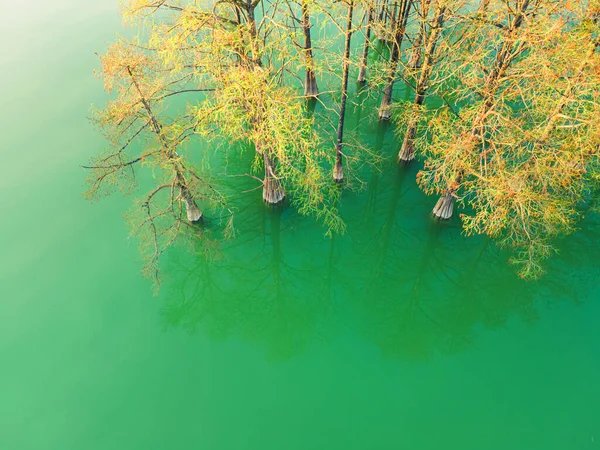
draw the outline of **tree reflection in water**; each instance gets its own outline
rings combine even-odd
[[[282,228],[284,211],[280,208],[268,209],[258,208],[257,212],[245,220],[244,228],[259,230],[251,238],[247,234],[224,248],[225,258],[216,262],[197,261],[192,266],[189,255],[182,252],[178,258],[173,258],[168,269],[173,280],[166,294],[167,302],[164,308],[164,319],[168,327],[181,327],[191,330],[201,328],[215,338],[238,336],[265,346],[270,357],[274,359],[286,358],[304,350],[310,341],[321,339],[332,331],[325,325],[332,310],[332,276],[336,271],[331,262],[334,252],[334,240],[324,244],[321,236],[316,235],[322,248],[320,254],[309,252],[297,252],[293,240],[282,238],[288,231]],[[304,237],[303,245],[309,245]],[[294,222],[287,222],[293,228]]]
[[[344,192],[341,202],[341,212],[348,225],[347,234],[330,239],[323,236],[324,230],[311,219],[298,216],[292,208],[264,208],[257,190],[240,199],[237,216],[238,237],[223,245],[221,260],[210,262],[197,259],[184,249],[172,251],[164,265],[166,282],[161,293],[164,303],[163,319],[167,328],[179,328],[206,333],[215,339],[242,338],[264,348],[270,358],[276,360],[289,358],[333,337],[343,338],[347,330],[373,343],[388,357],[406,361],[421,361],[440,353],[458,352],[474,343],[481,328],[500,329],[511,317],[530,322],[537,320],[539,309],[560,301],[584,302],[600,276],[600,269],[594,258],[600,245],[595,238],[599,229],[597,217],[587,217],[586,227],[559,245],[560,254],[551,260],[547,275],[537,282],[526,282],[518,278],[507,261],[508,255],[485,237],[463,237],[458,217],[447,223],[436,223],[428,214],[435,200],[423,195],[414,182],[418,164],[398,169],[392,159],[381,170],[369,168],[362,178],[370,180],[365,193]],[[356,126],[369,127],[366,134],[372,137],[371,148],[377,153],[394,155],[397,141],[385,143],[392,131],[369,116],[362,118],[361,108],[355,108]],[[253,188],[251,179],[245,187],[236,181],[237,192]]]
[[[519,280],[506,262],[506,255],[485,237],[467,238],[461,235],[458,222],[441,224],[414,212],[427,207],[427,200],[412,183],[403,182],[410,174],[396,173],[391,180],[383,177],[371,217],[362,221],[353,219],[369,209],[369,196],[355,196],[364,202],[344,210],[352,225],[344,237],[324,238],[321,229],[286,209],[264,209],[261,204],[241,212],[243,226],[239,237],[224,247],[222,260],[214,262],[196,261],[184,250],[172,255],[166,269],[171,280],[164,289],[164,320],[167,327],[201,331],[216,339],[238,337],[263,347],[271,359],[284,359],[303,352],[348,327],[380,348],[385,355],[401,360],[420,361],[439,353],[457,352],[474,343],[479,327],[500,328],[511,318],[517,317],[528,322],[536,320],[539,308],[556,301],[584,301],[576,292],[589,292],[600,271],[592,257],[599,248],[593,234],[598,225],[590,219],[588,228],[565,240],[561,255],[555,258],[547,276],[537,283]]]

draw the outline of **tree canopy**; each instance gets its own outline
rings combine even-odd
[[[599,112],[600,1],[534,0],[348,0],[337,3],[326,0],[239,0],[198,2],[189,0],[130,0],[123,2],[123,17],[133,31],[133,38],[120,38],[100,57],[102,78],[110,99],[104,108],[94,111],[92,119],[108,141],[108,149],[90,161],[88,197],[95,198],[119,188],[128,192],[140,184],[149,189],[130,216],[146,262],[144,273],[158,281],[160,255],[181,237],[209,255],[221,239],[235,236],[233,197],[243,194],[225,188],[228,177],[243,176],[255,181],[267,206],[287,202],[301,213],[311,215],[324,224],[324,234],[344,233],[345,225],[337,208],[344,189],[353,185],[349,180],[360,179],[362,163],[376,164],[387,157],[361,143],[361,136],[349,136],[344,127],[346,109],[370,98],[382,99],[371,115],[385,121],[391,117],[399,138],[398,162],[423,164],[416,180],[425,193],[441,195],[432,213],[439,219],[451,219],[457,202],[465,234],[487,234],[512,251],[519,275],[532,279],[543,273],[543,261],[553,253],[553,239],[573,232],[593,202],[598,181]],[[254,156],[241,170],[229,171],[231,160],[243,161],[248,151]],[[394,95],[397,85],[406,86],[414,97],[400,101]],[[349,89],[350,72],[357,70],[359,88]]]

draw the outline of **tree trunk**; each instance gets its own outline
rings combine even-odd
[[[426,45],[424,42],[426,35],[427,19],[430,10],[431,0],[421,0],[421,9],[420,13],[421,17],[421,22],[418,35],[416,40],[413,44],[412,52],[408,63],[408,67],[413,70],[420,68],[423,49]]]
[[[418,118],[415,117],[410,119],[404,138],[401,148],[398,155],[398,162],[407,163],[414,159],[414,141],[416,134],[417,128]]]
[[[343,137],[347,97],[349,70],[349,62],[352,31],[352,22],[353,16],[354,0],[350,0],[348,6],[348,10],[345,37],[345,48],[343,64],[342,83],[342,92],[336,144],[336,161],[333,176],[335,182],[342,182],[344,177],[343,174],[343,155],[342,151],[343,143]]]
[[[358,83],[363,84],[366,82],[366,77],[368,61],[368,56],[370,45],[370,40],[374,9],[371,3],[369,6],[368,13],[364,45],[363,52],[359,69]]]
[[[305,55],[306,72],[305,77],[305,96],[310,97],[317,97],[319,92],[313,66],[313,60],[311,36],[311,28],[309,12],[307,2],[307,0],[302,0],[302,25],[305,41],[305,45],[304,49]]]
[[[516,31],[522,24],[530,4],[530,0],[523,0],[513,17],[506,37],[503,42],[501,47],[496,56],[493,68],[486,78],[483,91],[487,94],[479,112],[473,121],[473,125],[470,132],[470,139],[474,142],[479,142],[484,133],[484,127],[486,119],[493,107],[495,98],[500,88],[500,81],[507,69],[523,50],[524,46],[522,42],[515,44],[513,42],[512,37]],[[438,201],[433,211],[433,215],[441,219],[449,219],[452,215],[452,211],[454,203],[454,194],[458,188],[456,187],[448,188]],[[459,186],[464,175],[461,171],[456,177],[451,186]],[[515,49],[514,44],[520,48]]]
[[[387,77],[382,100],[379,110],[379,120],[389,120],[391,117],[391,105],[392,95],[397,69],[401,53],[401,47],[405,32],[406,24],[412,3],[411,0],[402,0],[399,10],[397,18],[394,22],[395,36],[391,53]]]
[[[266,153],[265,151],[262,151],[264,164],[264,168],[263,195],[263,199],[267,204],[272,205],[280,204],[285,199],[285,193],[280,181],[277,177],[275,171],[275,167],[272,161]]]
[[[439,199],[434,208],[432,214],[437,218],[441,220],[448,220],[452,217],[453,213],[453,208],[455,200],[454,194],[451,190],[447,190]]]
[[[378,22],[383,25],[387,23],[388,18],[387,11],[389,0],[382,0],[381,5],[381,6],[378,17]]]
[[[434,19],[429,36],[423,35],[423,39],[425,39],[424,59],[419,78],[416,87],[416,95],[414,103],[417,108],[410,120],[405,135],[403,143],[398,156],[398,162],[411,162],[414,158],[414,141],[416,134],[416,130],[420,114],[420,109],[424,102],[426,93],[433,68],[435,53],[435,49],[443,27],[446,8],[443,6],[436,10]]]
[[[334,166],[333,177],[334,181],[337,183],[342,183],[344,178],[343,169],[343,164],[341,146],[336,145],[336,161]]]
[[[194,223],[201,221],[203,219],[203,215],[201,211],[198,207],[192,196],[187,188],[183,186],[180,186],[181,194],[185,207],[186,211],[186,215],[189,222]]]

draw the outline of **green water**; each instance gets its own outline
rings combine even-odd
[[[600,313],[598,219],[591,216],[577,234],[563,241],[544,281],[528,284],[517,279],[506,263],[507,256],[483,238],[464,238],[456,221],[440,226],[427,217],[433,203],[414,186],[415,166],[405,172],[396,169],[391,157],[381,172],[366,173],[367,190],[344,193],[342,213],[350,227],[345,237],[328,240],[310,218],[299,218],[292,209],[266,211],[256,190],[239,202],[239,238],[224,246],[222,259],[209,265],[176,248],[164,261],[165,280],[159,297],[152,297],[150,284],[140,276],[138,254],[122,216],[132,200],[115,196],[93,205],[82,200],[84,172],[78,167],[104,144],[85,118],[92,102],[100,104],[106,99],[92,72],[97,66],[97,56],[122,28],[115,0],[3,3],[1,24],[0,167],[0,240],[0,450],[186,449],[239,450],[538,449],[593,449],[600,446]],[[397,150],[392,133],[370,120],[366,111],[352,111],[348,122],[369,137],[369,143],[392,156]]]

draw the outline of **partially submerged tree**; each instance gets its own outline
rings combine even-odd
[[[345,116],[348,94],[348,85],[350,62],[350,57],[351,41],[353,30],[352,26],[354,6],[354,0],[347,0],[347,7],[346,27],[344,33],[345,40],[344,45],[344,51],[342,73],[342,78],[341,99],[335,148],[336,156],[333,174],[334,181],[339,183],[343,181],[344,177],[343,170],[343,139],[345,120]]]
[[[579,207],[597,183],[599,134],[598,76],[595,69],[599,61],[597,52],[599,29],[594,13],[598,8],[592,3],[567,9],[557,2],[521,0],[506,6],[493,2],[488,3],[486,22],[501,33],[498,48],[488,53],[494,55],[494,63],[484,77],[479,99],[471,106],[462,105],[459,118],[441,114],[433,120],[432,138],[426,149],[429,159],[419,181],[428,189],[446,189],[433,214],[445,219],[451,215],[453,199],[458,195],[473,211],[462,215],[466,233],[484,233],[517,252],[513,260],[523,277],[537,277],[544,271],[540,263],[552,253],[552,238],[571,232],[580,216]],[[477,80],[472,62],[470,78],[463,80],[467,85]]]
[[[415,49],[413,55],[417,55],[413,66],[419,69],[416,80],[414,106],[408,110],[409,117],[406,121],[406,128],[403,140],[398,156],[399,162],[411,162],[414,158],[414,144],[418,123],[420,119],[427,92],[430,87],[431,78],[437,56],[436,48],[443,31],[445,18],[449,15],[453,15],[461,4],[455,0],[423,0],[421,9],[429,8],[433,1],[433,15],[431,19],[424,18],[420,28],[419,39],[423,44],[423,50]]]
[[[460,120],[453,120],[447,115],[439,116],[440,129],[435,129],[435,134],[426,150],[433,156],[428,160],[425,171],[421,173],[419,180],[428,192],[442,191],[442,195],[433,210],[433,215],[440,219],[446,220],[452,217],[455,198],[462,185],[469,186],[464,176],[471,171],[472,163],[478,172],[482,153],[485,149],[484,142],[494,122],[490,123],[490,118],[497,117],[496,112],[504,104],[502,94],[508,70],[526,48],[527,42],[526,32],[518,33],[526,18],[530,18],[543,10],[542,5],[545,0],[515,0],[498,6],[485,21],[474,23],[471,37],[479,46],[474,54],[465,57],[460,66],[462,79],[466,80],[463,103],[469,101],[470,105],[461,107]],[[472,96],[470,89],[474,90],[477,94]],[[472,46],[467,51],[472,52]]]
[[[311,31],[311,24],[309,10],[309,0],[301,0],[301,7],[302,11],[301,22],[304,38],[304,46],[305,62],[306,68],[305,73],[304,94],[308,97],[317,97],[319,92],[314,69],[314,64]]]
[[[95,112],[93,119],[112,145],[108,152],[93,159],[90,165],[85,167],[90,170],[88,198],[96,198],[116,186],[128,190],[136,184],[139,170],[144,166],[160,173],[157,184],[140,203],[140,214],[134,214],[135,231],[140,239],[140,248],[145,258],[144,273],[158,282],[158,260],[162,253],[185,231],[191,232],[198,241],[207,240],[207,234],[192,225],[202,221],[203,214],[198,205],[200,201],[212,210],[217,206],[230,212],[225,231],[230,234],[232,215],[223,197],[210,183],[209,174],[202,173],[185,161],[180,151],[193,134],[194,122],[184,115],[169,119],[160,116],[155,107],[162,97],[180,94],[177,90],[170,90],[173,84],[165,73],[156,74],[157,61],[134,50],[131,46],[118,42],[101,59],[105,90],[109,92],[116,91],[116,98],[103,110]]]

